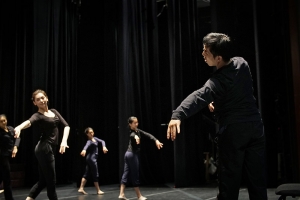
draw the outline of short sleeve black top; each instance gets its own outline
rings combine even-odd
[[[54,109],[49,109],[56,115],[53,117],[48,117],[43,114],[39,112],[34,113],[29,120],[32,126],[33,125],[37,125],[39,129],[41,136],[40,140],[42,141],[46,141],[51,144],[53,145],[57,145],[58,144],[59,130],[58,128],[61,123],[64,127],[68,126],[68,124],[58,111]]]

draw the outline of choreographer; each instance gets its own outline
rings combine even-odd
[[[256,104],[256,100],[253,95],[252,79],[248,63],[241,57],[232,57],[232,43],[230,39],[227,35],[219,33],[210,33],[203,38],[203,50],[202,54],[205,61],[209,66],[216,66],[217,69],[212,76],[203,87],[189,95],[173,112],[168,127],[167,138],[176,139],[176,132],[180,134],[180,127],[181,121],[199,111],[203,108],[209,105],[209,109],[217,116],[220,127],[218,139],[219,157],[219,189],[218,200],[237,200],[243,172],[247,174],[249,198],[252,200],[267,200],[265,165],[265,137],[262,119]]]
[[[105,141],[100,139],[96,137],[94,137],[94,132],[92,128],[89,127],[85,129],[84,133],[87,135],[88,139],[80,155],[85,156],[86,156],[86,168],[85,172],[81,181],[81,184],[79,189],[78,192],[85,194],[87,194],[84,189],[84,187],[86,183],[89,176],[92,175],[94,185],[99,195],[104,194],[104,192],[100,190],[98,179],[99,176],[97,164],[98,152],[98,143],[101,143],[103,152],[105,154],[109,151],[106,147]]]
[[[126,185],[128,182],[129,176],[130,176],[132,183],[133,186],[137,196],[138,200],[146,200],[147,198],[142,196],[139,187],[140,182],[139,181],[139,157],[138,155],[140,150],[140,146],[141,138],[146,137],[154,141],[158,149],[161,149],[164,145],[152,135],[139,129],[138,128],[138,119],[133,116],[128,119],[128,122],[130,130],[129,129],[130,136],[128,148],[125,154],[124,160],[125,162],[123,175],[121,181],[119,200],[120,199],[126,200],[125,194],[124,192]]]
[[[55,161],[55,154],[58,143],[59,132],[58,127],[61,123],[64,127],[64,131],[62,140],[59,151],[61,154],[65,153],[65,148],[69,148],[67,144],[67,140],[69,135],[70,128],[68,124],[56,109],[48,109],[48,97],[44,90],[37,90],[33,92],[32,97],[33,104],[38,107],[38,111],[35,113],[27,120],[15,128],[16,137],[19,137],[21,130],[29,127],[32,125],[39,127],[39,131],[41,135],[40,139],[35,148],[35,154],[38,161],[39,177],[39,181],[32,187],[28,196],[25,200],[31,200],[35,199],[44,188],[47,187],[47,195],[50,200],[57,200],[56,188],[55,186],[56,182]]]
[[[14,136],[15,135],[14,128],[10,126],[7,126],[7,119],[6,115],[2,114],[0,116],[0,184],[3,180],[3,186],[5,199],[8,200],[12,200],[14,199],[12,193],[11,185],[10,168],[10,162],[9,164],[10,157],[14,158],[15,157],[18,150],[18,147],[20,143],[20,138],[15,139]]]

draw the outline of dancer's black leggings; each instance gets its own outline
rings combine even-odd
[[[54,145],[52,145],[45,141],[39,141],[35,149],[35,154],[37,158],[38,162],[39,176],[39,180],[31,189],[29,195],[31,198],[35,199],[44,188],[47,187],[47,195],[50,200],[57,200],[56,188],[55,186],[56,182],[55,161],[54,153],[56,149]]]
[[[11,185],[10,169],[9,156],[4,156],[0,155],[0,184],[3,180],[3,184],[4,194],[6,200],[13,200]]]

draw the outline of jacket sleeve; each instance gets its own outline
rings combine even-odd
[[[171,119],[177,119],[182,120],[189,117],[198,112],[205,107],[210,103],[214,101],[214,98],[218,89],[220,89],[221,88],[217,86],[220,85],[219,81],[216,79],[212,78],[207,81],[203,87],[198,90],[195,91],[186,97],[177,108],[173,111]]]

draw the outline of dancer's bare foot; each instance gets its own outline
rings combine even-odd
[[[143,196],[141,196],[137,199],[140,200],[147,200],[147,198]]]
[[[86,195],[87,194],[89,194],[85,192],[84,189],[79,189],[78,192]]]
[[[104,193],[104,192],[100,190],[96,193],[99,195],[105,194]]]
[[[125,200],[129,200],[124,196],[119,196],[118,199]]]

